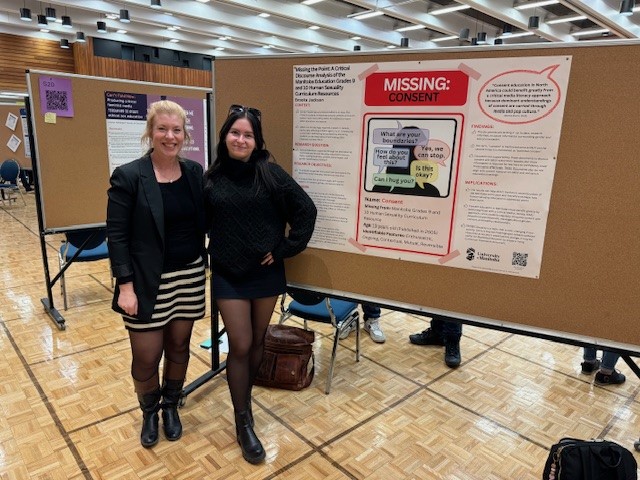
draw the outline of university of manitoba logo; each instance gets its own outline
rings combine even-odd
[[[470,247],[470,248],[467,249],[466,254],[466,259],[470,261],[472,261],[475,257],[475,249]]]

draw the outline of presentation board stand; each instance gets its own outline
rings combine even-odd
[[[211,317],[211,344],[210,348],[211,352],[211,369],[184,387],[183,390],[180,404],[184,405],[187,396],[194,391],[205,384],[226,369],[226,361],[220,362],[220,339],[225,332],[224,328],[220,331],[219,324],[219,312],[215,301],[211,299],[211,305],[210,309]],[[209,275],[209,283],[211,290],[213,287],[213,277]]]
[[[522,333],[536,333],[638,356],[640,352],[640,294],[639,217],[640,191],[636,186],[640,163],[635,161],[640,144],[637,138],[639,99],[626,89],[610,89],[610,84],[624,85],[629,75],[640,74],[639,42],[607,42],[585,45],[552,45],[458,48],[418,51],[272,56],[268,58],[218,58],[214,88],[217,103],[216,116],[222,122],[228,105],[239,103],[261,109],[265,140],[278,163],[308,189],[319,210],[316,232],[308,249],[287,262],[287,281],[325,292],[357,298],[388,299],[390,305],[443,314],[489,327],[511,325]],[[538,87],[555,92],[553,112],[523,122],[487,109],[495,93],[509,115],[514,93],[500,88]],[[395,78],[414,80],[407,72],[448,80],[457,90],[443,90],[436,99],[447,104],[430,105],[436,95],[395,94],[406,85]],[[416,148],[394,148],[410,143],[396,132],[412,126],[421,134]],[[429,195],[426,188],[433,168],[438,167],[439,196]],[[431,154],[441,151],[449,155],[444,163]],[[592,81],[606,71],[610,82]],[[423,82],[422,89],[438,88],[438,83]],[[399,106],[382,103],[390,99],[406,102]],[[414,180],[403,189],[393,182]],[[519,74],[534,74],[535,80],[519,78]],[[425,244],[434,247],[436,252],[420,250]],[[399,246],[400,238],[410,247]]]
[[[38,167],[36,160],[36,151],[32,126],[31,110],[29,97],[25,97],[25,103],[27,116],[28,134],[30,144],[36,205],[39,235],[42,259],[45,278],[45,285],[47,292],[47,297],[40,299],[45,311],[60,330],[65,330],[66,326],[64,317],[60,313],[55,306],[52,289],[57,281],[71,263],[67,264],[64,269],[52,280],[49,268],[46,239],[47,234],[44,227],[44,222],[41,204],[41,193],[39,183]],[[79,249],[78,254],[82,251]]]
[[[66,329],[65,319],[54,303],[53,287],[74,262],[84,246],[53,276],[50,271],[45,236],[80,230],[103,230],[106,225],[107,192],[112,171],[118,166],[142,155],[141,135],[145,127],[148,104],[165,98],[176,102],[185,109],[191,142],[183,147],[183,155],[199,163],[206,169],[210,145],[209,130],[212,97],[210,88],[189,87],[51,72],[27,70],[26,75],[29,96],[27,104],[27,121],[30,142],[39,230],[47,296],[41,300],[45,310],[60,330]]]

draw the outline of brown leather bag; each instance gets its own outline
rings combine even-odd
[[[300,390],[310,385],[314,376],[315,360],[313,350],[313,343],[315,339],[315,332],[292,326],[272,324],[267,327],[263,359],[255,381],[255,385],[292,390]]]

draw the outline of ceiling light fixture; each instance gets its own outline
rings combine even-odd
[[[363,37],[357,36],[353,36],[351,37],[350,38],[350,39],[356,41],[361,39]]]
[[[151,0],[150,3],[150,7],[154,9],[158,9],[162,8],[161,1],[162,0]]]
[[[605,28],[598,28],[600,29],[583,30],[577,31],[570,34],[576,37],[585,36],[598,35],[602,34],[609,33],[609,30]]]
[[[47,20],[51,21],[55,21],[57,20],[55,8],[47,7],[45,10],[45,15]]]
[[[271,15],[269,13],[263,12],[257,15],[260,17],[263,18],[269,18]]]
[[[196,0],[197,2],[202,3],[207,3],[211,0]]]
[[[324,0],[303,0],[301,3],[304,5],[313,5],[318,3]]]
[[[119,16],[119,21],[123,23],[130,23],[130,19],[129,12],[127,9],[120,9]]]
[[[45,15],[40,14],[38,15],[37,16],[37,25],[40,27],[47,27],[48,25],[48,21]]]
[[[170,39],[169,41],[172,43],[179,43],[179,40],[177,39]]]
[[[472,8],[468,5],[463,5],[459,4],[454,6],[446,7],[430,11],[428,13],[432,15],[440,15],[453,12],[458,11],[469,9]]]
[[[620,11],[619,13],[626,16],[632,15],[635,4],[635,0],[622,0],[621,3],[620,7]]]
[[[570,16],[566,16],[560,17],[545,21],[546,24],[551,25],[555,24],[568,23],[570,22],[583,20],[587,19],[587,17],[583,15],[568,15]]]
[[[100,33],[107,33],[107,29],[106,22],[102,21],[98,21],[97,24],[97,32]]]
[[[127,34],[128,32],[127,30],[123,29],[119,29],[115,32],[118,34]]]
[[[516,33],[515,33],[510,36],[506,37],[511,39],[516,38],[523,37],[533,35],[535,35],[535,33],[530,31],[524,31]],[[501,37],[500,37],[498,38],[503,38]]]
[[[523,3],[513,6],[517,10],[522,10],[557,4],[559,3],[559,0],[541,0],[539,1],[535,1]]]
[[[86,42],[86,38],[84,32],[80,31],[77,31],[76,34],[76,41],[81,43],[85,43]]]
[[[427,28],[423,25],[411,25],[407,26],[395,29],[396,32],[403,32],[417,30]]]
[[[73,27],[71,17],[67,15],[64,15],[61,17],[62,21],[62,27],[66,28],[70,28],[69,29]]]
[[[443,42],[445,41],[459,39],[459,37],[455,35],[449,35],[451,36],[446,36],[433,39],[430,41],[437,42]]]
[[[379,10],[369,10],[361,12],[354,14],[352,14],[347,16],[348,18],[352,18],[356,20],[362,20],[375,17],[378,16],[384,15],[384,12]]]
[[[312,25],[308,27],[308,29],[313,30],[318,30],[320,27],[316,25]]]
[[[69,41],[66,39],[61,39],[60,42],[60,47],[64,49],[68,49],[70,48]]]
[[[31,10],[28,8],[20,8],[20,19],[24,21],[30,22],[33,20],[31,14]]]

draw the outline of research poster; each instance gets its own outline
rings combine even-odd
[[[106,122],[108,152],[110,175],[116,167],[140,157],[145,153],[146,147],[140,142],[146,126],[147,109],[150,104],[161,99],[171,100],[182,106],[187,115],[187,123],[186,127],[191,139],[184,142],[181,153],[182,157],[198,162],[206,169],[207,165],[207,137],[206,133],[207,125],[205,101],[201,99],[141,94],[122,92],[106,91],[105,96]]]
[[[294,65],[293,80],[293,175],[314,200],[319,211],[311,247],[534,278],[540,275],[546,225],[572,57],[551,56],[377,63]]]

